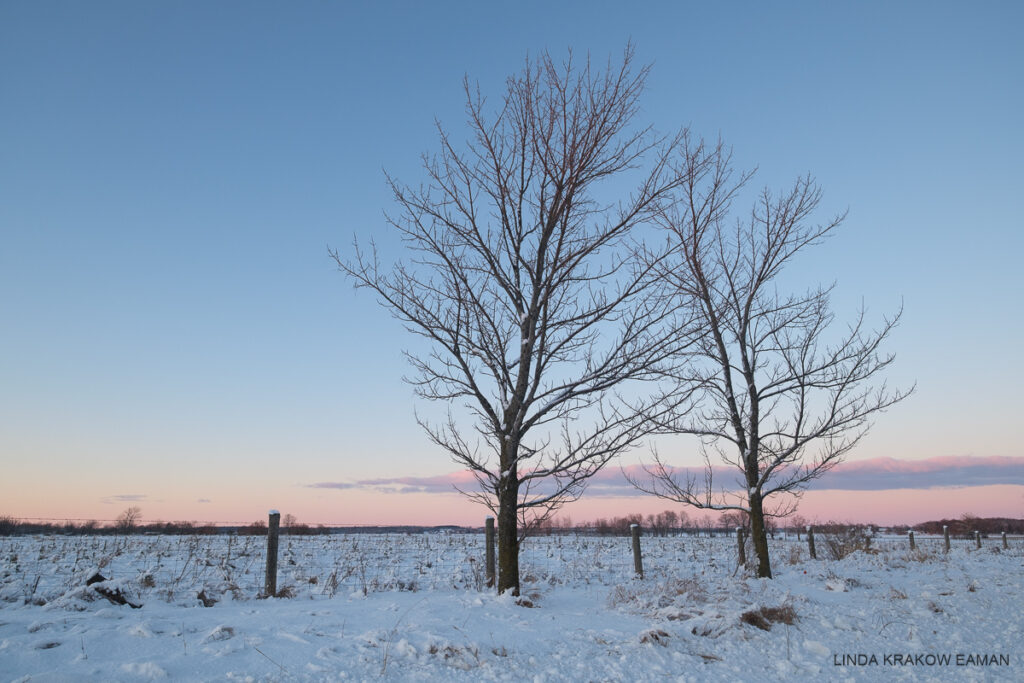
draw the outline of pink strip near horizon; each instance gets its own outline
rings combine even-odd
[[[0,514],[20,518],[113,520],[127,506],[140,506],[145,521],[193,520],[202,522],[247,523],[265,518],[267,509],[276,508],[309,524],[350,524],[481,525],[489,510],[459,494],[454,487],[471,492],[478,489],[474,477],[467,470],[423,477],[408,476],[350,481],[283,484],[255,492],[224,488],[215,495],[198,498],[176,489],[119,495],[115,491],[103,497],[77,487],[46,497],[9,495]],[[918,460],[879,458],[845,463],[814,483],[801,499],[799,513],[809,520],[831,520],[882,524],[913,523],[942,518],[955,518],[964,514],[1024,518],[1024,458],[1001,456],[980,457],[947,456]],[[705,512],[642,494],[627,483],[620,468],[610,467],[593,478],[581,500],[563,508],[559,514],[577,522],[634,513],[649,514],[671,509],[700,518]],[[724,467],[715,469],[716,482],[725,487],[736,479],[735,471]],[[641,474],[640,466],[631,466],[630,473]]]

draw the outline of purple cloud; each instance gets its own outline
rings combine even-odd
[[[924,489],[979,486],[998,484],[1024,485],[1024,457],[992,456],[988,457],[950,456],[915,460],[901,460],[893,458],[878,458],[840,464],[810,486],[817,490],[859,490]],[[461,471],[429,477],[400,477],[368,479],[351,482],[323,482],[307,484],[309,488],[374,490],[383,493],[452,493],[457,488],[476,491],[476,482],[469,472]],[[625,478],[620,468],[608,467],[590,479],[585,495],[589,497],[636,497],[645,495],[635,489]],[[735,490],[742,487],[738,471],[730,467],[714,466],[713,471],[715,489]],[[695,476],[699,484],[703,484],[704,467],[679,467],[674,472],[682,482],[689,475]],[[642,480],[645,475],[640,465],[626,467],[630,475]]]
[[[109,496],[102,499],[105,504],[112,504],[122,502],[140,502],[146,500],[149,496],[146,494],[118,494],[120,495]]]
[[[347,489],[357,488],[360,486],[356,483],[336,482],[319,482],[315,483],[304,485],[309,488],[334,489],[342,490]]]
[[[820,489],[861,490],[920,489],[980,486],[1001,484],[1008,485],[1024,485],[1024,457],[991,456],[983,457],[957,456],[946,456],[917,460],[900,460],[893,458],[881,458],[843,463],[822,477],[813,487]]]
[[[401,477],[368,479],[351,482],[320,482],[304,485],[310,488],[333,489],[343,490],[354,489],[362,489],[373,490],[384,493],[454,493],[456,486],[464,490],[468,489],[475,490],[476,482],[472,475],[468,472],[463,471],[441,475],[426,477]]]

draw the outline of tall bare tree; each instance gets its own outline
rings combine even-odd
[[[684,475],[667,464],[656,452],[644,476],[631,478],[635,486],[649,493],[698,508],[748,513],[760,577],[772,577],[764,519],[793,512],[798,495],[811,482],[838,464],[866,433],[872,416],[906,397],[911,391],[890,390],[879,377],[894,358],[879,351],[900,317],[900,311],[869,330],[863,308],[845,330],[835,330],[829,299],[831,286],[794,294],[779,293],[779,275],[798,253],[821,242],[841,224],[844,214],[819,224],[811,220],[822,193],[810,177],[802,178],[783,194],[761,191],[748,218],[733,220],[729,215],[732,203],[752,175],[732,171],[731,154],[721,143],[713,146],[686,137],[680,170],[685,179],[678,202],[660,219],[676,248],[676,258],[656,266],[666,286],[666,294],[686,315],[699,317],[706,332],[700,345],[693,348],[687,374],[676,375],[676,389],[666,395],[665,405],[678,407],[674,418],[658,417],[661,432],[698,436],[706,465],[703,476]],[[734,481],[716,481],[712,459],[734,466],[738,475]]]
[[[507,90],[492,115],[478,89],[465,85],[470,140],[460,149],[439,124],[440,153],[424,160],[427,183],[414,188],[387,177],[400,213],[387,218],[412,252],[408,261],[382,268],[375,247],[368,252],[355,243],[352,259],[331,254],[358,287],[368,288],[413,333],[429,340],[430,354],[406,354],[416,374],[410,381],[420,397],[449,402],[448,420],[436,425],[417,418],[432,440],[476,476],[480,490],[463,492],[489,506],[497,516],[499,592],[519,590],[518,550],[526,516],[544,516],[579,496],[591,475],[646,434],[645,415],[615,398],[622,383],[654,377],[659,365],[676,356],[686,337],[667,323],[671,302],[649,295],[658,259],[637,259],[636,230],[664,211],[679,180],[669,162],[682,137],[662,138],[632,126],[649,69],[632,69],[633,49],[628,47],[621,62],[601,70],[586,63],[557,63],[547,54],[507,81]],[[461,421],[451,410],[452,403],[465,409]]]

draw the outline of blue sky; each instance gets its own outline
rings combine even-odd
[[[917,394],[885,415],[852,457],[1024,456],[1018,444],[1022,278],[1017,264],[1022,244],[1024,53],[1019,36],[1024,10],[1019,3],[493,3],[11,2],[0,4],[0,451],[6,467],[0,494],[15,515],[97,516],[137,495],[149,517],[233,518],[275,506],[342,521],[355,513],[335,490],[313,491],[307,483],[450,474],[454,466],[417,431],[401,350],[416,344],[365,292],[355,293],[327,256],[328,245],[345,250],[354,236],[375,237],[389,256],[398,253],[381,216],[390,205],[382,168],[411,183],[420,181],[419,154],[436,150],[435,117],[457,135],[463,131],[461,80],[467,75],[495,98],[529,53],[577,51],[603,62],[633,40],[639,62],[653,64],[640,119],[666,131],[682,126],[733,145],[738,166],[760,168],[754,185],[787,186],[798,174],[814,173],[825,192],[823,213],[850,209],[839,235],[804,258],[789,276],[797,288],[837,280],[835,308],[842,320],[863,301],[876,316],[905,305],[904,321],[888,347],[898,355],[891,381],[918,384]],[[679,462],[689,465],[692,449],[680,445]],[[1024,514],[1019,494],[1008,506]]]

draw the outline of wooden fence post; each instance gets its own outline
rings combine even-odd
[[[630,525],[632,540],[632,547],[635,573],[639,578],[643,579],[643,568],[640,541],[640,526],[635,523]]]
[[[740,568],[746,565],[746,559],[744,538],[743,527],[736,527],[736,535],[738,547],[738,561]]]
[[[943,531],[945,551],[946,553],[950,552],[950,539],[949,530],[947,525],[943,525]]]
[[[911,551],[915,551],[916,547],[914,532],[913,530],[908,531],[909,545]]]
[[[816,550],[814,536],[812,527],[809,524],[806,529],[808,544],[810,556],[812,559],[816,559]]]
[[[1004,531],[1001,535],[1002,539],[1002,543],[1003,549],[1008,549],[1007,533]]]
[[[495,521],[494,517],[488,516],[485,520],[485,565],[487,584],[488,587],[494,587],[496,578],[495,573]]]
[[[277,592],[277,576],[278,542],[280,519],[280,513],[276,510],[270,510],[268,522],[266,568],[264,593],[266,597],[274,597]]]
[[[974,533],[976,542],[976,546],[979,550],[981,547],[981,539],[980,532],[976,530]]]

